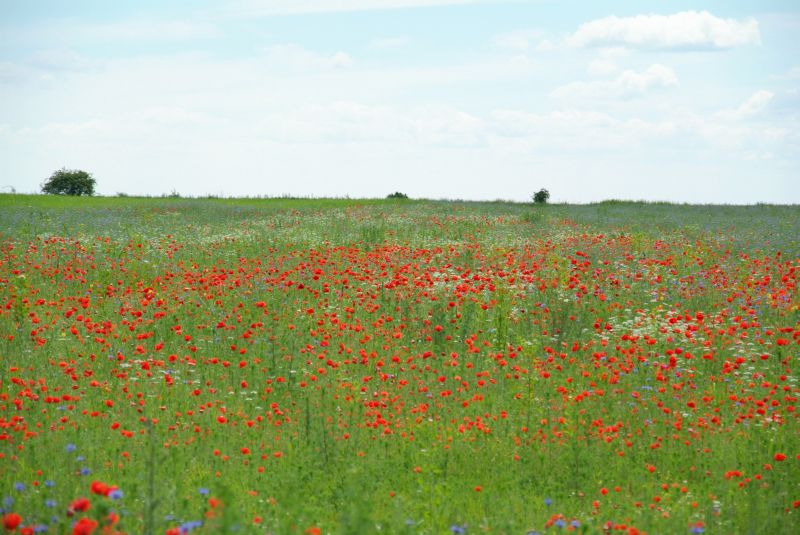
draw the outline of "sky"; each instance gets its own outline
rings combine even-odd
[[[548,189],[554,202],[586,203],[608,199],[655,200],[697,203],[800,203],[800,2],[795,1],[349,0],[256,0],[206,1],[4,0],[0,17],[0,191],[35,192],[56,169],[83,169],[94,174],[98,194],[162,195],[383,197],[398,190],[416,198],[526,201],[541,188]]]

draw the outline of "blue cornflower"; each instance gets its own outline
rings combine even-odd
[[[25,486],[23,483],[17,482],[15,483],[14,484],[14,489],[19,492],[23,492],[25,490]]]
[[[559,519],[555,521],[554,525],[560,528],[563,528],[566,524],[566,523],[563,519]]]
[[[55,486],[55,482],[51,480],[45,480],[44,482],[44,486],[50,488],[54,487]]]
[[[569,523],[571,527],[576,528],[580,527],[580,522],[577,520],[573,520]]]
[[[91,474],[91,470],[89,468],[85,467],[82,467],[80,471],[80,475],[85,476]]]
[[[77,448],[78,447],[74,444],[70,443],[68,444],[67,444],[65,449],[66,449],[67,452],[74,452]]]
[[[57,502],[55,500],[49,499],[45,501],[45,506],[49,508],[53,508],[57,506]]]
[[[192,530],[200,527],[203,525],[202,521],[198,520],[196,521],[191,521],[183,523],[179,528],[179,531],[181,534],[188,533]]]
[[[695,534],[700,534],[704,533],[704,527],[699,525],[696,525],[691,527],[690,533]]]
[[[197,491],[202,495],[207,495],[209,494],[209,490],[206,488],[202,487]]]
[[[113,500],[118,500],[122,498],[123,496],[123,492],[119,489],[113,489],[107,496]]]
[[[462,535],[466,533],[466,526],[462,526],[455,524],[450,527],[450,531],[455,534],[460,535]]]
[[[544,504],[549,507],[552,503],[552,499],[550,499],[549,497],[544,499]]]

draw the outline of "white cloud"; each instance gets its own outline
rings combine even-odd
[[[670,15],[661,15],[655,14],[626,17],[609,16],[582,24],[567,40],[568,45],[579,47],[604,46],[623,46],[647,49],[725,49],[744,44],[756,44],[760,42],[759,26],[757,20],[749,19],[742,21],[718,18],[706,11],[685,11]]]
[[[491,38],[491,44],[500,49],[510,50],[515,52],[524,53],[532,51],[539,52],[548,52],[556,49],[557,45],[550,40],[543,37],[546,33],[538,29],[519,29],[497,34]]]
[[[353,58],[341,50],[331,54],[324,54],[309,50],[292,43],[271,46],[266,49],[264,59],[269,63],[291,69],[304,70],[309,70],[333,68],[344,68],[351,67],[354,63]]]
[[[735,109],[718,112],[716,116],[722,119],[731,120],[739,120],[748,118],[759,114],[767,107],[775,94],[766,90],[759,90],[753,94]]]
[[[559,87],[551,92],[551,96],[558,99],[571,100],[590,100],[624,98],[624,99],[642,96],[651,90],[678,86],[678,79],[674,71],[670,68],[660,64],[654,64],[641,72],[626,70],[611,80],[598,80],[587,82],[573,82]]]
[[[628,50],[622,47],[604,47],[599,50],[598,57],[590,63],[586,71],[595,76],[606,76],[618,71],[619,67],[616,61],[630,54]]]
[[[462,111],[443,106],[405,109],[347,101],[339,101],[324,105],[307,106],[298,110],[285,111],[268,115],[256,129],[257,134],[282,143],[348,144],[353,143],[406,143],[426,145],[457,146],[469,146],[481,144],[485,133],[483,122],[478,118]]]
[[[37,68],[47,71],[67,71],[82,72],[97,69],[101,67],[101,63],[81,55],[69,49],[53,49],[37,52],[31,57],[28,63]]]
[[[777,75],[773,75],[772,78],[778,80],[786,80],[791,81],[796,80],[800,80],[800,66],[794,66],[787,71],[781,74]]]
[[[577,149],[584,150],[616,150],[646,145],[651,139],[668,137],[676,133],[678,127],[669,120],[653,122],[636,118],[623,120],[604,112],[574,110],[568,109],[539,114],[516,110],[500,110],[492,113],[492,143],[496,146],[524,152],[534,150],[571,152]]]
[[[735,191],[722,198],[711,186],[700,196],[704,181],[698,177],[721,174],[717,159],[731,162],[723,174],[750,177],[742,166],[753,160],[753,165],[780,165],[791,131],[781,127],[729,121],[691,113],[665,114],[659,119],[629,118],[602,111],[568,109],[537,113],[518,108],[478,114],[446,106],[413,107],[340,100],[318,105],[282,106],[266,113],[248,101],[232,111],[224,106],[209,111],[176,105],[140,108],[120,114],[99,113],[95,119],[49,123],[36,128],[0,128],[0,170],[15,168],[7,157],[21,150],[28,156],[13,176],[31,177],[27,186],[22,182],[11,183],[21,191],[28,191],[53,169],[63,165],[89,168],[100,179],[101,192],[158,193],[175,189],[183,193],[334,195],[374,196],[398,189],[397,184],[414,196],[478,198],[507,197],[523,200],[530,195],[530,176],[547,176],[561,199],[588,200],[612,196],[674,199],[676,186],[699,195],[685,200],[735,202]],[[789,191],[790,178],[775,178],[771,186],[776,192]],[[638,178],[643,175],[664,181],[661,190]]]
[[[516,30],[496,35],[492,38],[492,44],[497,47],[517,51],[524,52],[534,48],[534,43],[542,41],[543,34],[540,30],[530,29]]]
[[[615,62],[604,59],[596,59],[591,62],[587,68],[588,73],[595,76],[607,76],[619,70],[619,66]]]

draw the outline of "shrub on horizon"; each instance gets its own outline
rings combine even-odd
[[[41,187],[41,191],[46,194],[80,196],[85,195],[89,196],[93,195],[96,181],[89,172],[81,170],[69,170],[63,168],[54,172]]]
[[[543,188],[536,192],[533,196],[533,201],[537,204],[545,204],[549,201],[550,194],[548,190]]]

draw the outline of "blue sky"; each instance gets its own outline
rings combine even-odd
[[[427,0],[237,0],[229,2],[27,2],[10,0],[0,20],[0,189],[33,192],[53,171],[62,167],[86,169],[96,176],[99,193],[265,195],[381,197],[398,189],[414,197],[526,200],[542,186],[550,190],[554,201],[588,202],[610,198],[732,203],[800,201],[800,5],[795,2],[774,2]]]

